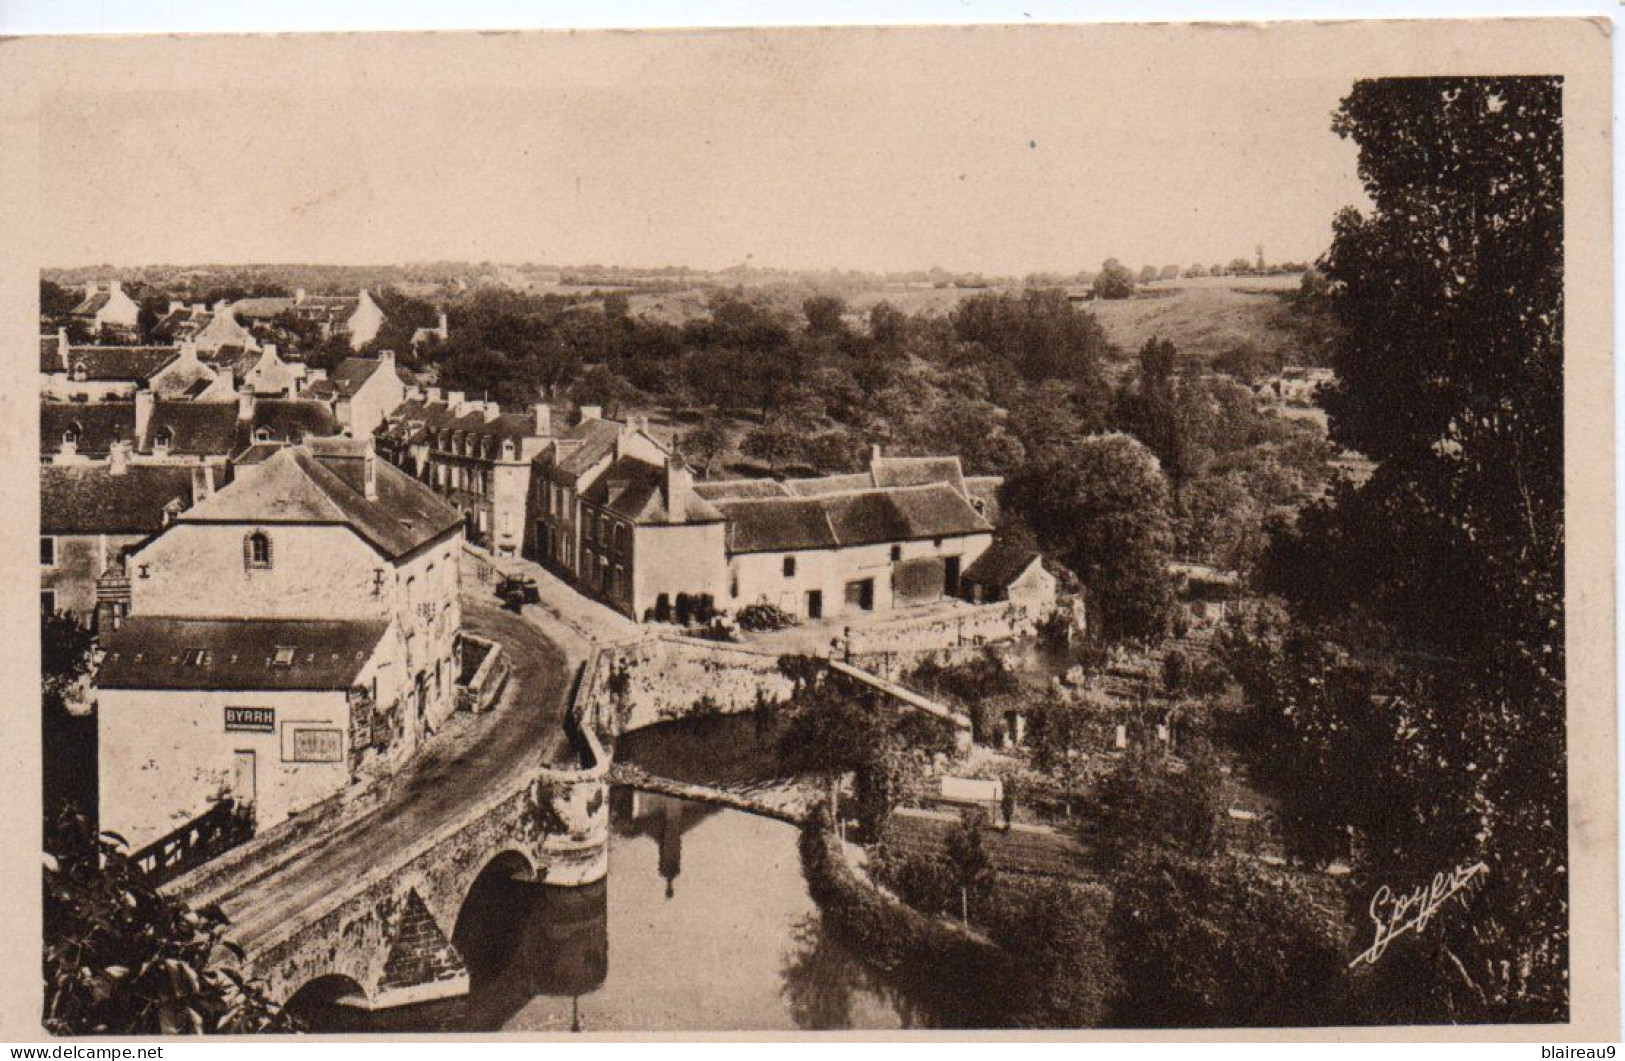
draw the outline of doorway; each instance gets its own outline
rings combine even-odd
[[[823,607],[821,590],[808,590],[806,594],[806,614],[809,619],[817,619],[822,618]]]
[[[866,611],[872,611],[874,607],[874,580],[870,578],[846,583],[845,591],[845,599],[848,609],[856,608]]]
[[[251,814],[257,802],[257,777],[256,754],[253,750],[236,750],[234,754],[234,764],[232,788],[232,796],[240,808]]]
[[[956,555],[944,557],[944,574],[943,593],[949,597],[958,597],[960,588],[960,569],[961,557]]]

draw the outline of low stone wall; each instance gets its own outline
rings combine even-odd
[[[984,646],[1034,636],[1040,623],[1054,606],[1046,602],[1007,602],[983,605],[966,605],[948,612],[878,621],[852,627],[842,646],[846,662],[891,679],[929,658],[944,663],[962,662],[979,654]]]
[[[730,645],[687,638],[662,636],[600,650],[589,664],[590,671],[581,694],[581,718],[591,718],[598,731],[612,738],[625,732],[695,714],[730,714],[752,710],[764,703],[782,702],[793,693],[793,682],[780,671],[777,655]]]
[[[458,689],[458,708],[478,712],[487,710],[497,701],[511,674],[511,663],[498,643],[465,633],[460,638],[459,650],[483,653],[480,663],[466,685]]]

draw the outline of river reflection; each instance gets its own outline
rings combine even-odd
[[[795,828],[781,822],[667,797],[615,789],[611,805],[612,835],[607,880],[591,887],[570,889],[502,879],[482,884],[458,926],[456,940],[470,969],[471,989],[465,998],[368,1014],[328,1004],[304,1014],[314,1030],[679,1031],[885,1029],[926,1023],[894,988],[827,932],[801,875]]]

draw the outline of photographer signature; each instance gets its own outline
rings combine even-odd
[[[1434,875],[1430,885],[1417,887],[1406,893],[1396,894],[1386,885],[1381,886],[1372,897],[1367,911],[1376,930],[1373,943],[1349,963],[1350,969],[1364,961],[1374,965],[1394,940],[1408,931],[1421,932],[1447,900],[1490,870],[1483,862],[1476,862]]]

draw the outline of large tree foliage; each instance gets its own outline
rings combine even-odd
[[[1090,437],[1072,446],[1047,448],[1021,467],[1004,485],[1004,501],[1032,527],[1042,548],[1079,576],[1089,593],[1091,610],[1107,638],[1140,638],[1158,636],[1165,628],[1172,596],[1167,568],[1172,542],[1168,485],[1155,457],[1139,442],[1121,433]]]
[[[57,819],[47,831],[44,876],[44,1028],[55,1035],[185,1034],[290,1030],[279,1008],[267,999],[260,986],[214,960],[226,927],[225,916],[214,906],[196,912],[160,893],[110,836],[97,836],[83,817],[70,812]]]
[[[1346,331],[1333,359],[1339,382],[1326,400],[1334,439],[1379,462],[1366,485],[1341,489],[1277,543],[1266,572],[1308,630],[1244,644],[1242,675],[1264,720],[1285,728],[1276,749],[1295,782],[1283,792],[1301,829],[1299,853],[1322,859],[1342,846],[1354,850],[1367,883],[1407,889],[1453,867],[1482,860],[1491,871],[1467,910],[1454,909],[1391,950],[1371,975],[1406,997],[1412,1019],[1557,1020],[1567,1012],[1567,882],[1564,681],[1562,419],[1562,130],[1560,81],[1543,77],[1361,81],[1343,102],[1333,128],[1359,146],[1359,167],[1373,210],[1340,214],[1322,267],[1331,286],[1326,296]],[[1314,766],[1360,763],[1367,800],[1351,801]]]

